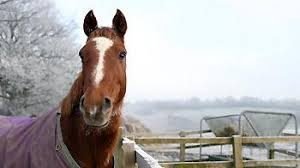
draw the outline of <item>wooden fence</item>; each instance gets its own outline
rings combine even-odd
[[[209,162],[211,161],[203,162],[179,162],[161,163],[160,165],[166,168],[202,168],[206,167],[217,168],[229,168],[233,167],[237,168],[250,167],[258,167],[281,166],[295,166],[300,163],[300,159],[283,159],[277,160],[279,159],[257,160],[243,160],[242,149],[242,145],[245,144],[269,143],[276,142],[286,143],[293,142],[300,142],[300,136],[286,136],[264,137],[242,137],[238,135],[234,135],[233,137],[220,137],[206,138],[202,137],[200,138],[192,137],[186,138],[188,137],[170,137],[168,138],[164,137],[158,138],[160,137],[144,137],[136,138],[135,141],[138,144],[186,144],[191,143],[212,144],[216,144],[220,145],[231,144],[233,147],[233,156],[232,161],[215,161]]]
[[[199,133],[198,131],[193,131],[191,132],[183,132],[179,133],[179,137],[136,137],[132,140],[123,137],[122,134],[120,136],[121,140],[116,152],[115,155],[117,159],[117,163],[116,164],[117,168],[163,168],[161,167],[168,168],[233,168],[253,167],[290,166],[297,167],[297,165],[300,165],[300,159],[295,158],[293,159],[277,159],[255,160],[244,160],[242,150],[243,145],[279,142],[282,143],[300,142],[300,136],[294,136],[290,135],[286,136],[253,137],[242,137],[239,135],[235,135],[231,137],[186,137],[186,136]],[[187,144],[201,144],[202,146],[217,145],[225,145],[231,144],[233,148],[233,153],[232,160],[222,161],[209,161],[185,162],[185,149],[188,147],[199,147],[199,145],[187,146]],[[180,154],[180,162],[166,162],[160,163],[151,156],[141,149],[138,144],[142,145],[159,144],[179,144]],[[288,151],[284,151],[273,149],[273,152],[277,152],[284,153],[291,156],[296,156],[297,152]],[[274,158],[274,156],[270,158]]]

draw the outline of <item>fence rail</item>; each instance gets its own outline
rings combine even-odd
[[[206,138],[200,137],[202,138],[192,137],[182,137],[184,138],[178,137],[138,137],[133,140],[138,144],[170,144],[191,143],[197,143],[212,144],[217,145],[228,144],[232,144],[233,137],[218,137]],[[262,143],[281,142],[287,142],[285,143],[292,142],[300,142],[300,136],[269,136],[265,137],[241,137],[243,145],[244,144],[251,144]]]
[[[138,137],[140,138],[135,138],[134,141],[138,144],[171,144],[190,143],[198,143],[213,144],[217,144],[221,145],[222,144],[231,144],[232,140],[232,138],[230,137],[220,137],[208,138],[190,137],[182,137],[184,138],[178,137]]]

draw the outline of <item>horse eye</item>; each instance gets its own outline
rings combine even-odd
[[[121,60],[125,58],[127,53],[125,52],[127,51],[122,51],[119,55],[119,57]]]

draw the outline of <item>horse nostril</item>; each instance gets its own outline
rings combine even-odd
[[[111,100],[110,98],[106,97],[105,96],[103,103],[103,107],[105,110],[111,108],[112,105]]]
[[[109,98],[105,97],[104,99],[106,104],[110,104],[111,102],[111,100]]]

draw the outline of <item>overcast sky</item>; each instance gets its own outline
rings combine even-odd
[[[127,61],[128,86],[127,95],[127,100],[152,99],[176,99],[193,97],[210,98],[232,96],[236,97],[247,96],[253,96],[266,99],[273,98],[300,98],[300,4],[300,0],[251,0],[247,1],[229,0],[191,0],[187,1],[177,0],[126,1],[122,0],[107,1],[99,0],[70,0],[66,1],[56,0],[55,2],[60,12],[65,18],[74,20],[78,25],[77,37],[80,44],[84,44],[85,39],[82,27],[83,18],[89,10],[93,9],[100,26],[109,26],[117,8],[121,9],[127,19],[128,29],[125,40],[128,52]]]

